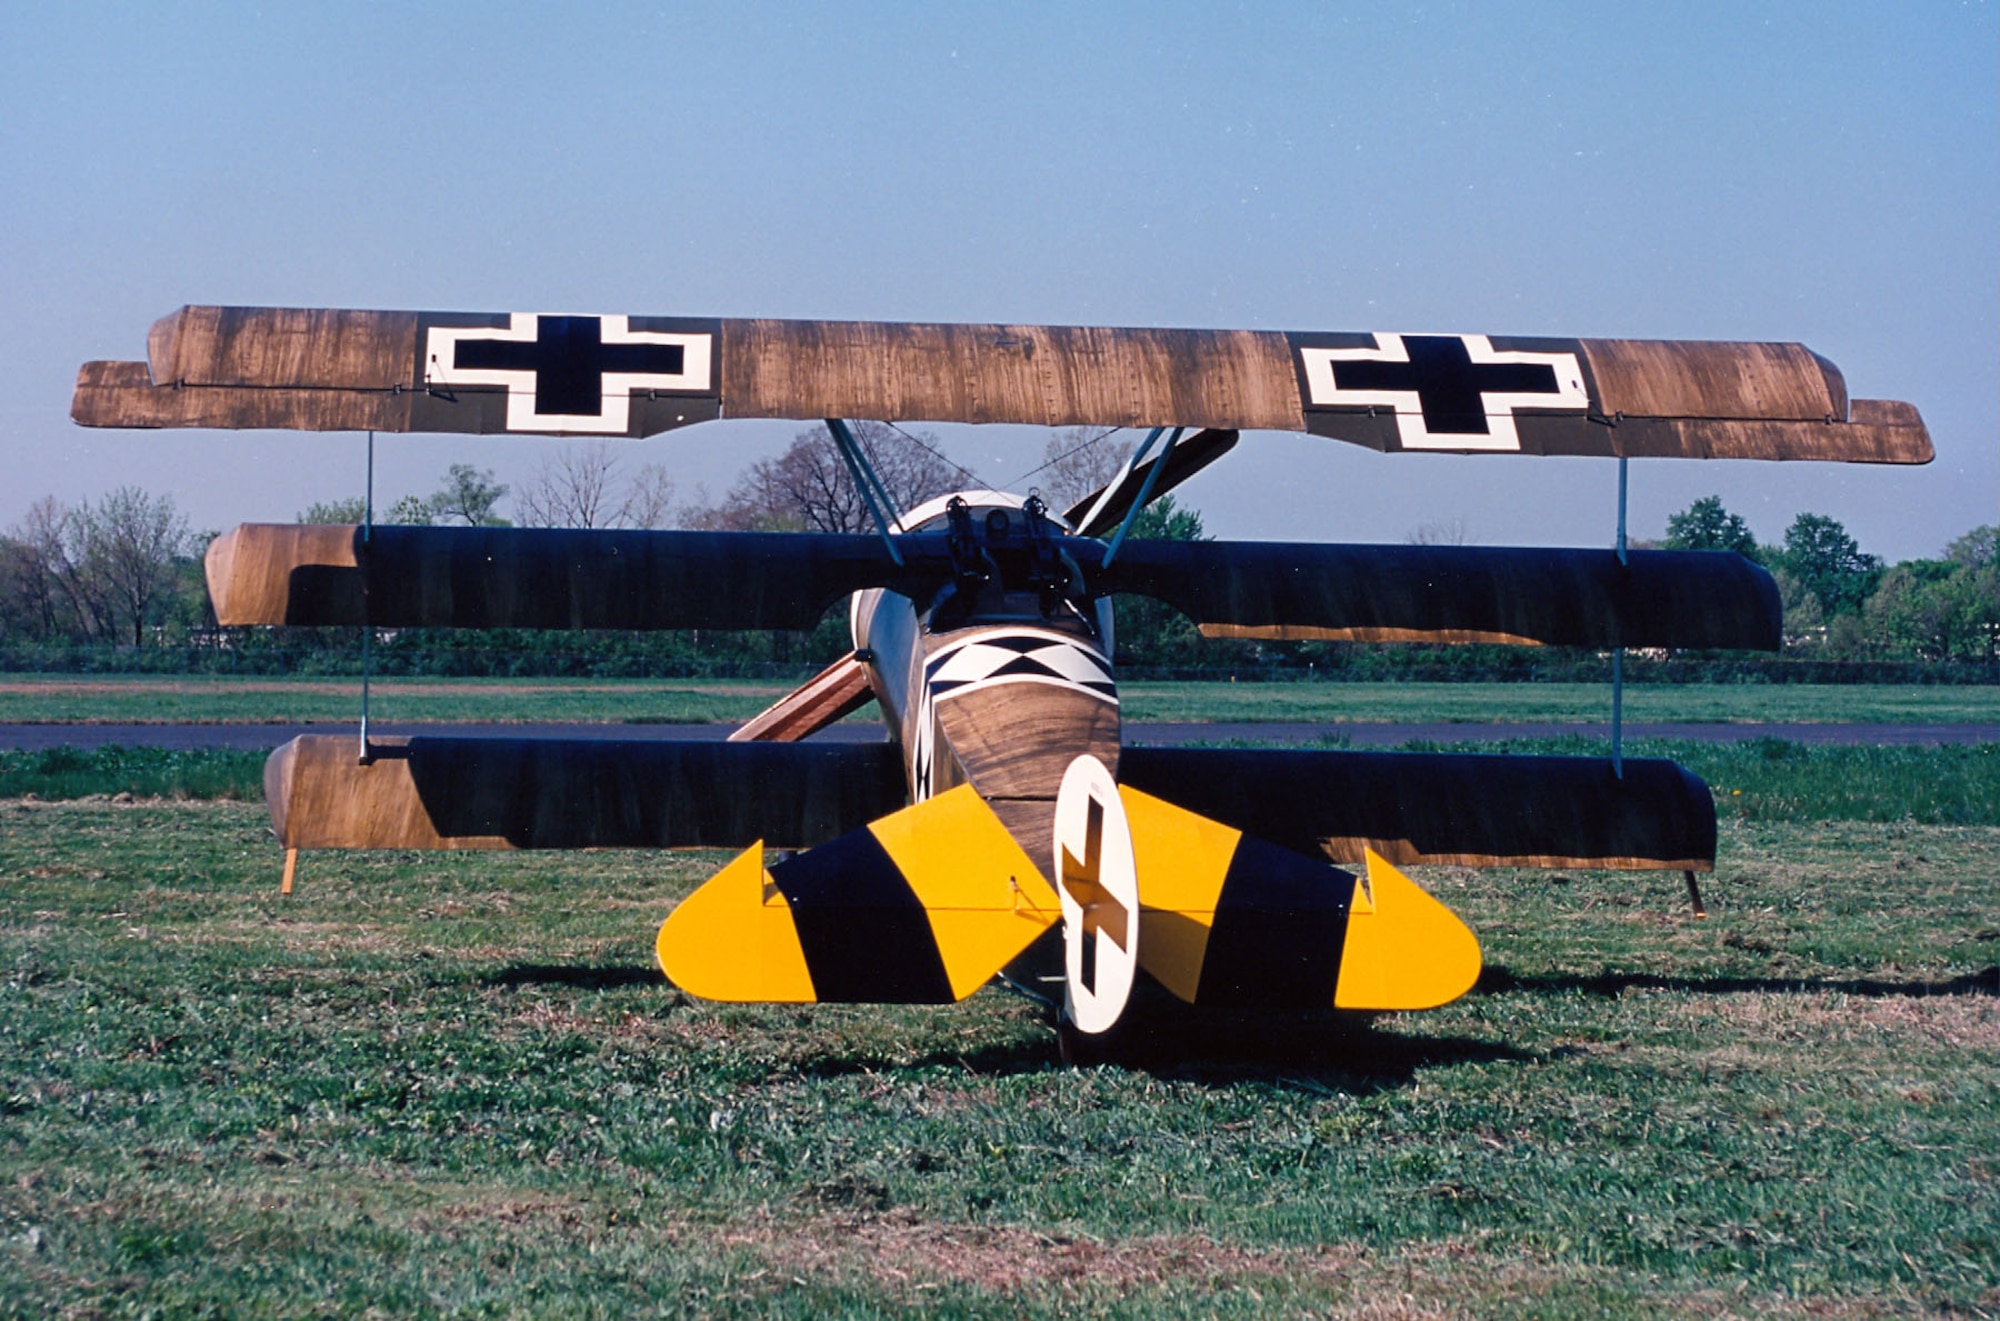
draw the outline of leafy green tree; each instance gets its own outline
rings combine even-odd
[[[338,500],[312,503],[297,515],[297,522],[304,524],[340,525],[361,523],[368,516],[367,501],[365,497],[358,496]]]
[[[1881,576],[1882,564],[1879,558],[1862,552],[1854,539],[1836,519],[1819,514],[1801,513],[1786,531],[1783,550],[1775,557],[1778,564],[1799,581],[1818,601],[1827,617],[1858,612]]]
[[[1114,598],[1114,642],[1121,660],[1148,665],[1190,665],[1199,663],[1204,641],[1193,623],[1166,603],[1128,593]],[[1199,512],[1179,505],[1171,494],[1155,500],[1135,517],[1129,537],[1138,539],[1192,541],[1208,540]]]
[[[1817,597],[1807,590],[1799,580],[1781,567],[1772,571],[1779,590],[1782,608],[1782,627],[1784,646],[1787,651],[1809,650],[1823,645],[1826,639],[1826,620]]]
[[[507,521],[494,514],[498,503],[510,490],[505,483],[495,482],[493,471],[477,469],[468,464],[454,464],[449,467],[445,483],[427,499],[435,520],[448,523],[461,523],[471,526],[505,526]]]
[[[390,508],[386,517],[378,517],[378,521],[393,524],[413,526],[425,526],[434,524],[437,520],[435,507],[431,499],[406,494],[397,500]]]
[[[1661,544],[1665,549],[1734,551],[1747,557],[1756,558],[1759,549],[1754,536],[1743,518],[1725,509],[1719,496],[1713,495],[1696,500],[1685,510],[1669,516],[1665,538]]]
[[[1945,557],[1949,562],[1978,569],[1994,564],[1996,560],[1996,538],[2000,538],[2000,528],[1995,525],[1983,525],[1952,541],[1945,550]]]

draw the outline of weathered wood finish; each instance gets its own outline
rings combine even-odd
[[[358,572],[355,548],[357,529],[354,525],[243,525],[213,540],[204,557],[205,576],[218,623],[226,626],[286,623],[293,609],[293,584],[300,569]]]
[[[595,529],[449,528],[376,525],[364,548],[355,525],[302,530],[285,525],[245,524],[226,535],[208,561],[210,592],[229,623],[310,626],[608,629],[729,628],[810,629],[837,601],[862,588],[892,581],[916,593],[949,579],[941,536],[903,538],[915,567],[897,570],[878,537],[829,534],[662,532]],[[935,543],[937,554],[919,554],[922,546]]]
[[[837,416],[898,420],[1029,423],[1048,426],[1097,425],[1299,429],[1302,409],[1284,335],[1272,332],[1031,326],[754,320],[724,322],[722,391],[728,416],[797,417]]]
[[[1844,381],[1837,369],[1801,345],[1793,343],[1615,340],[1581,340],[1601,414],[1656,418],[1749,419],[1821,422],[1847,420],[1848,404]]]
[[[1055,800],[1064,774],[1076,756],[1095,755],[1116,777],[1121,753],[1118,703],[1072,688],[1039,682],[1014,682],[943,697],[935,702],[934,793],[958,783],[969,783],[984,798],[1039,869],[1051,866]],[[962,632],[925,636],[925,655],[963,638]],[[1081,631],[1057,627],[1051,631],[1070,632],[1085,640]]]
[[[1620,780],[1606,759],[1472,754],[1377,753],[1295,750],[1174,749],[1125,748],[1121,781],[1288,849],[1357,865],[1368,847],[1398,865],[1581,867],[1632,870],[1712,870],[1717,842],[1713,798],[1701,780],[1670,761],[1625,759]]]
[[[715,323],[719,407],[722,416],[809,419],[838,416],[901,420],[1309,431],[1377,449],[1400,449],[1391,417],[1307,413],[1301,400],[1290,339],[1280,332],[1043,326],[726,320]],[[188,306],[159,321],[148,338],[149,371],[128,363],[89,363],[80,371],[71,415],[91,426],[496,431],[503,425],[479,388],[460,389],[461,406],[435,406],[420,372],[417,338],[422,313]],[[1592,417],[1523,416],[1520,449],[1527,453],[1922,463],[1933,451],[1914,408],[1848,399],[1839,371],[1798,344],[1601,340],[1535,341],[1579,353],[1593,382]],[[632,434],[647,434],[714,416],[714,397],[637,405]]]
[[[145,429],[176,428],[409,432],[412,396],[409,392],[370,392],[279,387],[227,388],[151,384],[145,363],[92,362],[80,369],[72,405],[72,419],[81,426]]]
[[[851,651],[728,735],[731,742],[797,742],[836,722],[874,700],[867,669]]]
[[[282,387],[330,390],[391,391],[411,389],[415,368],[417,317],[416,313],[318,309],[239,308],[188,306],[156,322],[148,336],[150,378],[161,386]]]
[[[265,788],[274,831],[286,848],[740,848],[762,839],[771,848],[804,848],[825,842],[905,805],[901,760],[889,744],[809,744],[413,737],[371,739],[372,762],[361,763],[355,738],[305,735],[274,751],[266,765]]]

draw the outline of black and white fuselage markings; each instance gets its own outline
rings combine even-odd
[[[959,696],[1008,683],[1040,683],[1066,688],[1117,706],[1116,683],[1111,663],[1103,653],[1080,638],[1048,630],[1014,628],[978,630],[963,640],[938,649],[926,659],[912,754],[914,794],[920,801],[934,793],[936,707]]]
[[[1299,347],[1310,407],[1393,408],[1402,447],[1408,449],[1517,451],[1520,447],[1514,409],[1585,412],[1590,404],[1582,370],[1575,353],[1498,350],[1482,335],[1409,335],[1377,333],[1377,348]]]
[[[711,389],[714,336],[704,333],[633,331],[623,315],[587,316],[512,313],[508,328],[430,326],[425,347],[424,385],[502,386],[508,391],[507,424],[508,430],[624,434],[629,428],[631,396],[635,390],[704,391]]]

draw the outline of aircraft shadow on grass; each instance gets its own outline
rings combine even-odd
[[[1118,1062],[1165,1079],[1220,1084],[1251,1081],[1307,1091],[1369,1093],[1409,1086],[1419,1069],[1462,1063],[1538,1060],[1541,1054],[1490,1040],[1401,1034],[1346,1017],[1221,1014],[1152,1027],[1142,1024],[1117,1044]],[[1037,1037],[967,1049],[945,1045],[912,1056],[891,1052],[862,1051],[805,1063],[800,1071],[814,1077],[834,1077],[893,1068],[958,1066],[973,1074],[1000,1076],[1046,1071],[1057,1064],[1056,1041]],[[480,981],[489,987],[569,987],[586,990],[663,989],[664,982],[658,969],[641,965],[516,964],[486,975]]]

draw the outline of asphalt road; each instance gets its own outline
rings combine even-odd
[[[1608,723],[1284,723],[1128,723],[1124,727],[1125,742],[1163,746],[1243,740],[1264,743],[1305,744],[1342,740],[1354,747],[1397,747],[1416,739],[1449,743],[1576,736],[1609,740]],[[36,750],[53,747],[146,746],[179,749],[210,748],[272,749],[301,734],[359,735],[351,721],[285,724],[0,724],[0,750]],[[1893,745],[2000,742],[2000,723],[1945,724],[1717,723],[1626,723],[1626,739],[1655,738],[1731,742],[1770,738],[1810,744]],[[375,723],[370,733],[515,738],[523,737],[640,740],[722,740],[734,726],[723,724],[517,724]],[[846,741],[876,741],[883,737],[881,726],[860,722],[839,724],[816,738]]]

